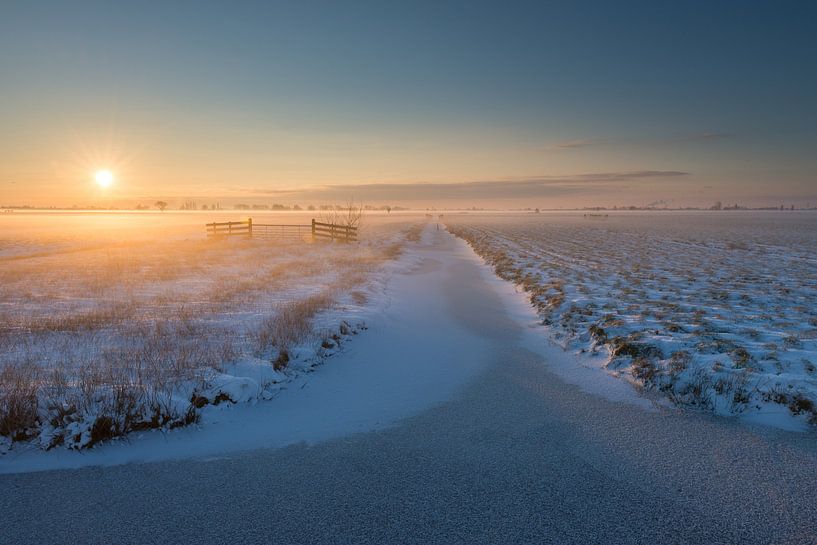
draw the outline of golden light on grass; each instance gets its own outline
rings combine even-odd
[[[168,401],[207,373],[222,371],[244,354],[263,354],[272,370],[286,368],[291,348],[323,346],[330,335],[324,318],[316,324],[315,317],[355,290],[367,291],[364,284],[369,274],[395,255],[391,245],[400,244],[397,234],[423,220],[382,216],[367,218],[366,246],[297,243],[293,241],[259,238],[229,241],[204,238],[203,222],[193,221],[180,212],[153,219],[127,213],[91,213],[13,214],[16,231],[0,230],[0,248],[24,244],[18,254],[0,254],[0,404],[0,448],[8,437],[29,437],[27,431],[47,421],[56,431],[38,446],[86,448],[110,437],[146,427],[188,424],[188,410]],[[79,434],[66,430],[87,412],[90,429],[102,418],[105,433]],[[59,354],[59,361],[47,369],[38,362],[46,354]],[[267,214],[274,221],[289,222],[289,215]],[[242,316],[229,327],[226,316]],[[333,330],[344,336],[338,323]]]
[[[94,178],[96,182],[100,187],[105,188],[110,187],[114,181],[114,176],[112,172],[108,170],[99,170],[95,173]]]

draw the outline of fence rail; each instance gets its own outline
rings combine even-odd
[[[252,237],[258,236],[283,239],[302,239],[306,236],[311,235],[311,226],[307,224],[259,224],[253,223],[252,228]]]
[[[318,222],[313,219],[312,222],[312,232],[313,238],[328,238],[332,240],[351,241],[357,241],[357,235],[358,229],[357,227]]]
[[[358,227],[319,222],[313,219],[311,224],[259,224],[253,222],[251,217],[243,221],[213,222],[206,224],[207,237],[230,236],[242,236],[253,237],[257,236],[286,239],[302,239],[310,234],[313,240],[326,239],[348,242],[358,240]]]
[[[206,224],[207,234],[209,236],[228,236],[241,235],[252,236],[252,231],[253,227],[251,218],[246,221],[239,221],[235,222],[231,221],[225,222],[215,222]]]

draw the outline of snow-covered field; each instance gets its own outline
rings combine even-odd
[[[242,402],[272,398],[284,383],[320,364],[364,326],[358,314],[378,301],[387,263],[399,256],[407,237],[417,236],[420,216],[371,214],[364,218],[360,244],[304,243],[263,238],[206,240],[204,222],[244,219],[234,212],[190,213],[17,213],[0,216],[0,450],[35,445],[41,448],[81,448],[137,430],[176,427],[195,421],[206,407],[225,402]],[[253,212],[255,223],[308,224],[312,216],[303,214]]]
[[[817,214],[806,212],[656,212],[504,214],[445,214],[448,230],[468,241],[502,278],[514,282],[527,292],[551,339],[581,356],[578,360],[625,379],[648,392],[659,392],[678,405],[705,407],[719,414],[739,414],[755,420],[782,423],[817,424]]]

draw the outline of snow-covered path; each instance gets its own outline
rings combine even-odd
[[[389,285],[391,304],[345,352],[271,403],[225,410],[200,429],[146,438],[129,445],[113,445],[79,456],[33,457],[1,462],[3,471],[102,464],[122,464],[0,476],[3,543],[68,542],[287,542],[308,543],[480,542],[491,543],[817,543],[817,441],[813,433],[795,433],[669,410],[645,410],[643,400],[631,399],[620,381],[595,383],[590,392],[564,381],[556,353],[533,341],[517,301],[486,270],[463,242],[431,227],[416,250],[416,264],[408,274],[396,274]]]

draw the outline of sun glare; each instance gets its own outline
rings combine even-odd
[[[100,170],[96,172],[94,177],[96,182],[100,187],[105,188],[109,187],[113,183],[114,179],[113,173],[108,170]]]

